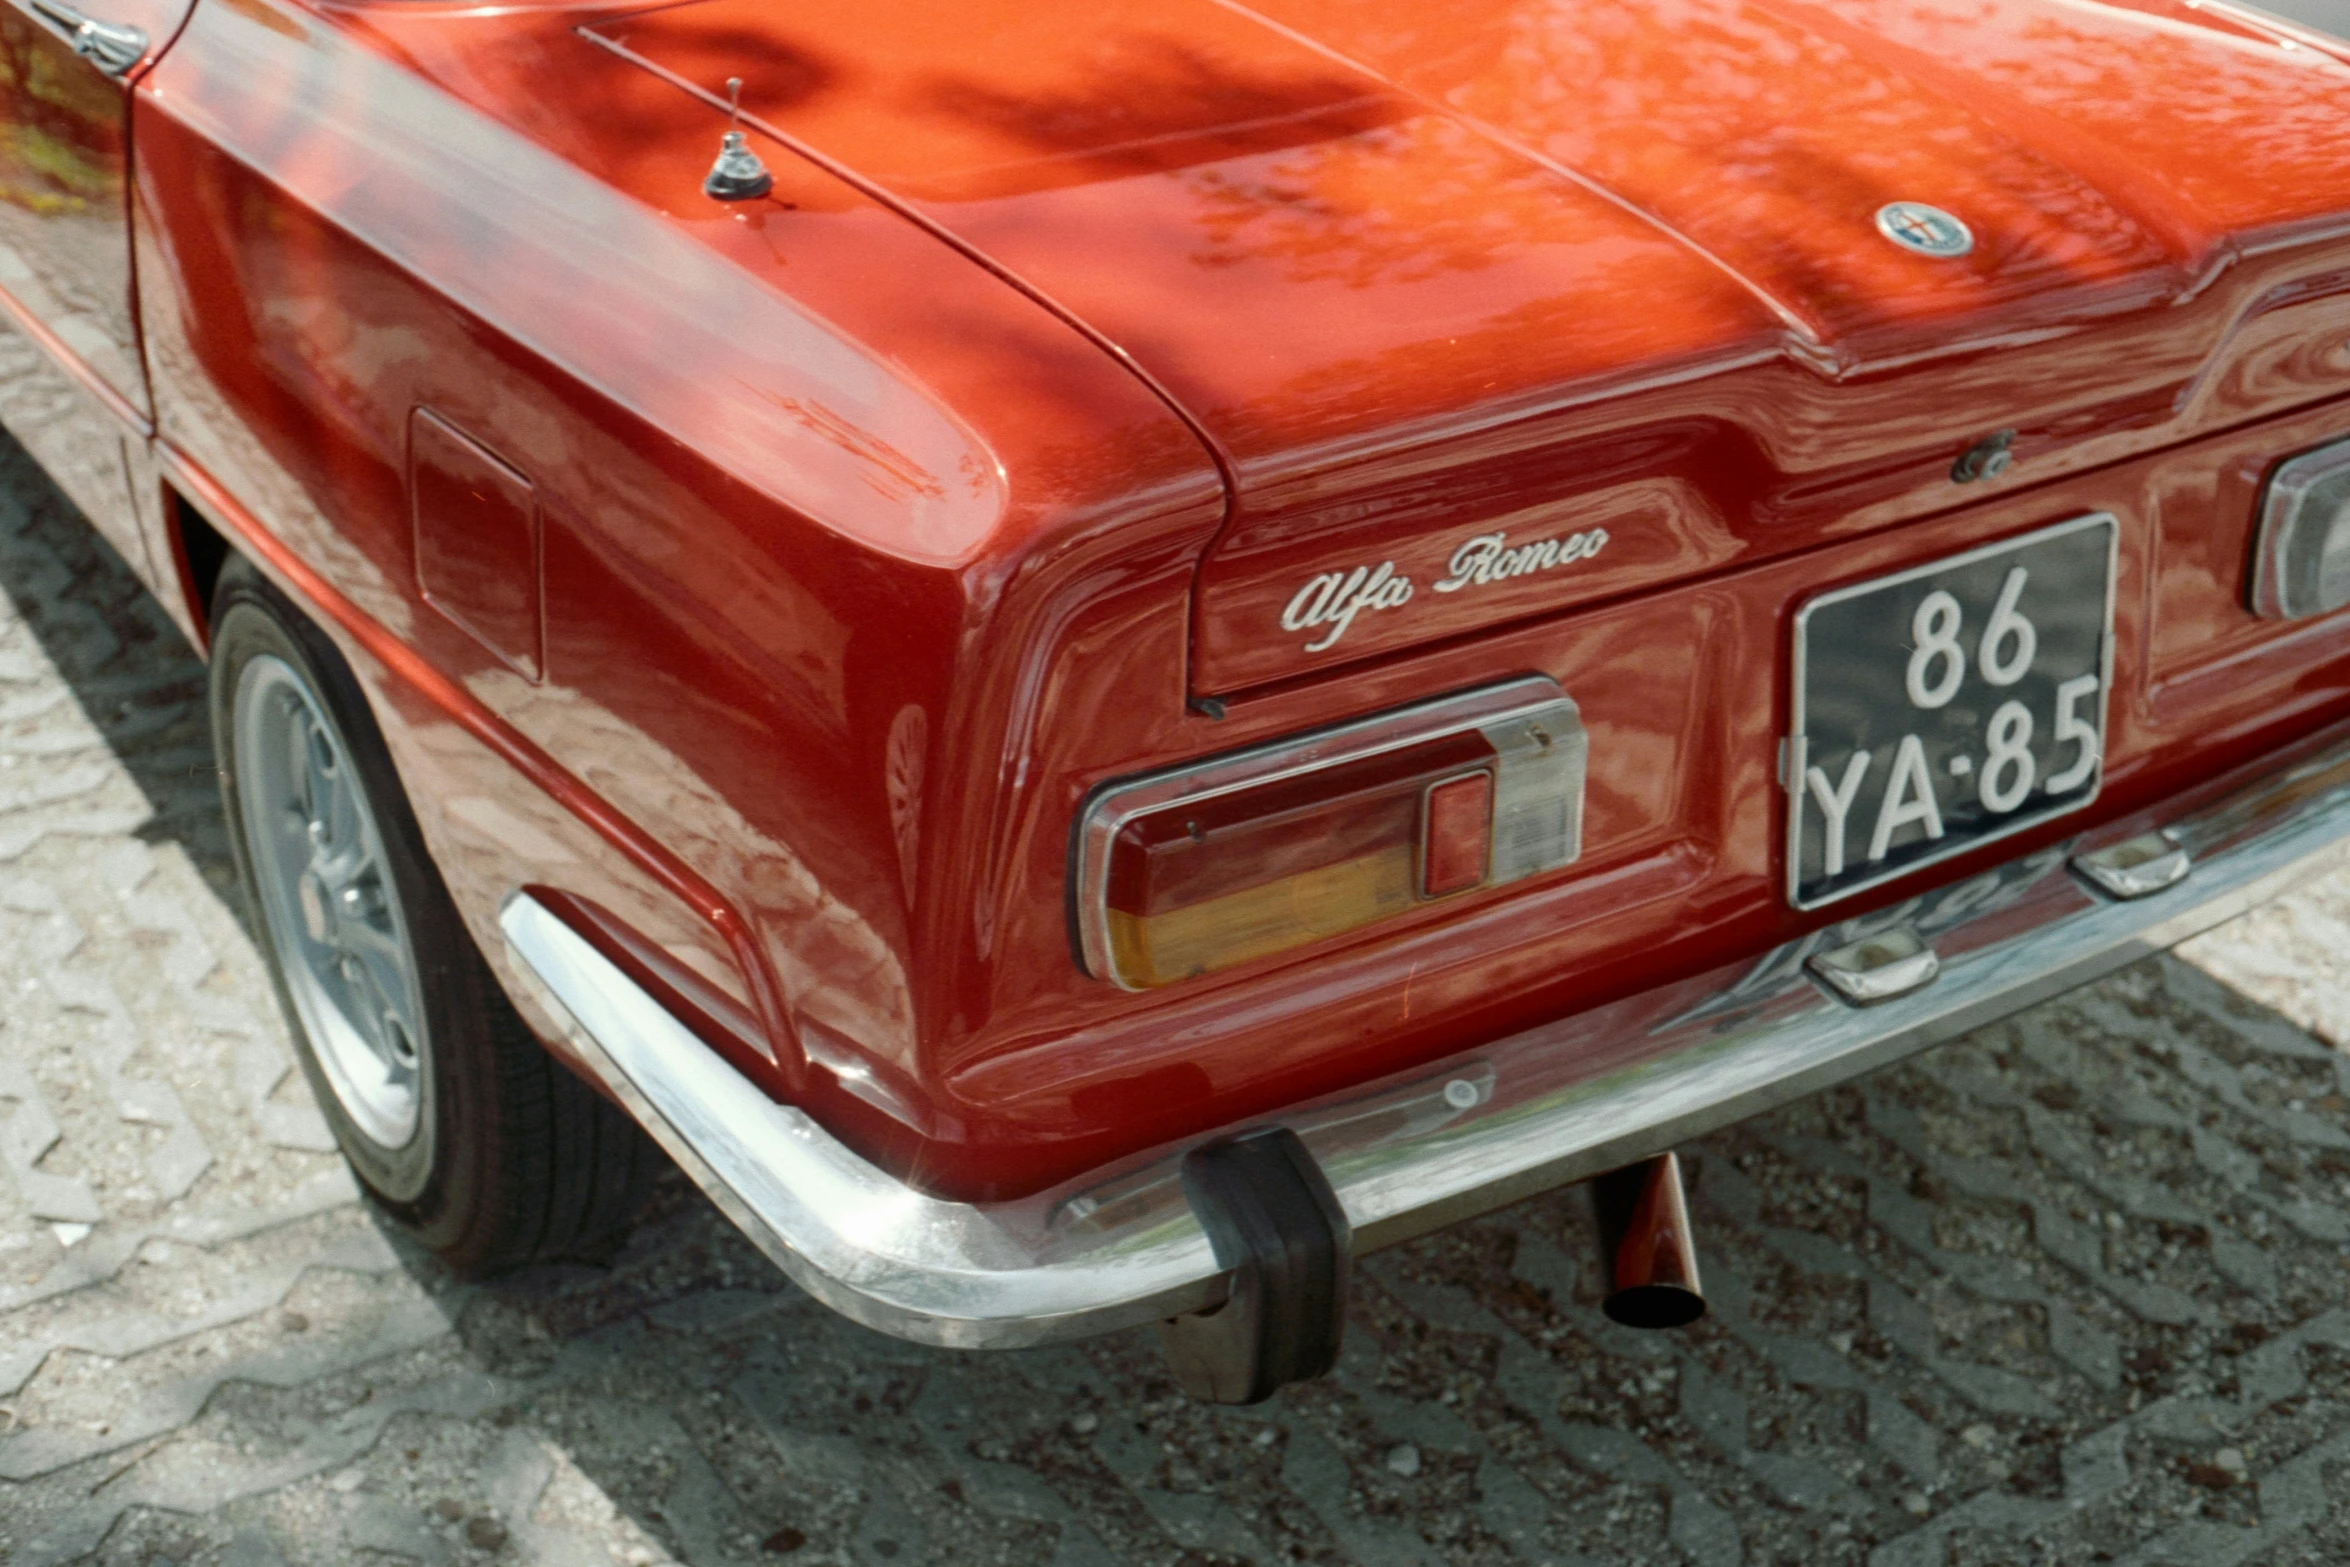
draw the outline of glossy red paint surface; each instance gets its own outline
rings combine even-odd
[[[410,417],[407,483],[414,531],[417,585],[424,599],[523,677],[535,682],[543,672],[543,619],[539,509],[535,485],[506,462],[428,408],[419,407]]]
[[[137,338],[126,214],[127,102],[123,85],[77,55],[60,33],[15,6],[0,6],[0,254],[7,258],[0,302],[0,332],[30,340],[0,404],[3,419],[149,585],[162,583],[149,548],[145,450],[150,409]],[[136,0],[120,14],[161,46],[173,34],[189,0]]]
[[[951,1193],[1010,1193],[1759,952],[1809,927],[1780,898],[1787,625],[1804,596],[2094,509],[2122,522],[2104,820],[2128,815],[2350,709],[2339,626],[2256,623],[2240,592],[2254,493],[2275,457],[2350,432],[2349,72],[2327,52],[2203,10],[2027,4],[1982,12],[1840,4],[1345,6],[887,4],[850,11],[706,0],[652,12],[204,0],[134,93],[136,324],[163,474],[332,626],[362,671],[458,905],[492,952],[500,900],[544,887],[745,1070],[896,1170]],[[1574,696],[1591,739],[1583,859],[1558,874],[1459,894],[1318,947],[1138,995],[1080,973],[1065,918],[1071,823],[1098,783],[1531,670]],[[1388,563],[1427,586],[1310,655],[1279,615],[1315,573]],[[740,75],[774,193],[734,207],[702,197],[724,76]],[[1959,263],[1907,256],[1870,226],[1895,195],[1960,210],[1981,242]],[[1465,538],[1585,539],[1547,567],[1435,592]],[[1953,485],[1956,453],[1996,429],[2017,430],[2012,477]]]
[[[1213,469],[1184,428],[1119,368],[1026,299],[819,171],[781,169],[776,199],[745,215],[698,194],[712,143],[701,107],[577,39],[562,18],[423,19],[399,52],[295,7],[203,10],[143,97],[140,225],[146,320],[166,439],[393,638],[456,683],[522,747],[659,848],[651,872],[555,829],[533,791],[424,725],[393,740],[460,902],[493,949],[496,903],[520,884],[545,884],[593,897],[760,1016],[776,1058],[770,1085],[836,1111],[854,1133],[916,1161],[923,1100],[910,970],[918,920],[946,922],[965,851],[942,818],[999,804],[1005,710],[1027,704],[1065,598],[1151,594],[1179,647],[1183,580],[1221,510]],[[528,477],[538,494],[544,558],[545,680],[533,686],[419,597],[402,472],[410,408],[428,406]],[[508,102],[594,95],[601,113],[557,126],[561,155],[446,98],[411,62],[451,47],[463,83],[502,78]],[[732,919],[760,948],[750,963],[723,929]],[[962,660],[991,674],[978,690],[954,678]],[[1180,661],[1169,661],[1164,691],[1180,703]],[[710,899],[658,863],[682,861]]]
[[[1222,693],[1815,545],[1842,533],[1960,505],[1948,470],[1976,438],[2011,428],[2028,473],[2059,474],[2350,386],[2338,363],[2249,397],[2226,373],[2266,315],[2350,259],[2328,219],[2350,204],[2333,130],[2350,111],[2350,73],[2334,58],[2191,6],[2085,7],[2043,0],[1987,8],[1740,0],[1586,6],[1515,0],[1471,4],[1045,0],[978,27],[950,0],[892,0],[848,14],[747,0],[702,0],[594,25],[616,47],[702,87],[741,73],[749,107],[780,134],[861,174],[1099,331],[1190,410],[1237,480],[1237,508],[1201,573],[1193,686]],[[1337,642],[1283,628],[1282,610],[1319,571],[1386,565],[1418,587],[1407,606],[1362,616]],[[1607,547],[1567,568],[1436,592],[1459,545],[1491,532],[1521,545],[1602,528]],[[1964,216],[1977,246],[1958,262],[1907,254],[1875,233],[1875,211],[1891,199],[1931,200]]]

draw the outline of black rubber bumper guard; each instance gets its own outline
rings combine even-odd
[[[1341,1345],[1352,1260],[1352,1235],[1348,1220],[1322,1169],[1296,1134],[1285,1127],[1253,1132],[1200,1147],[1185,1155],[1181,1177],[1189,1203],[1209,1237],[1217,1263],[1232,1273],[1231,1293],[1217,1309],[1164,1322],[1160,1335],[1171,1367],[1183,1390],[1206,1401],[1233,1404],[1257,1403],[1285,1385],[1323,1375],[1334,1366]]]

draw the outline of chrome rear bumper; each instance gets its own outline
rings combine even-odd
[[[1726,969],[1519,1034],[1404,1079],[1265,1118],[1294,1128],[1321,1164],[1352,1225],[1357,1252],[1389,1245],[1627,1163],[1950,1038],[2192,936],[2350,858],[2350,730],[2219,801],[2158,822],[2192,857],[2192,874],[2144,899],[2109,902],[2067,871],[2067,843]],[[812,1294],[861,1323],[909,1339],[959,1347],[1016,1346],[1095,1334],[1215,1306],[1228,1288],[1178,1178],[1180,1152],[1014,1202],[970,1205],[925,1196],[857,1157],[802,1112],[767,1099],[536,899],[516,893],[501,915],[511,957],[576,1053],[762,1250]],[[1899,924],[1926,940],[1941,960],[1938,979],[1917,992],[1861,1010],[1833,998],[1805,972],[1811,955]],[[2144,822],[2091,834],[2098,843],[2144,830]]]

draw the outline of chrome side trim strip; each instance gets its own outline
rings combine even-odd
[[[2193,877],[2129,902],[2095,896],[2066,867],[2073,852],[2149,830],[2142,819],[2044,850],[1902,904],[1813,933],[1765,956],[1546,1025],[1412,1074],[1281,1114],[1321,1163],[1352,1224],[1358,1253],[1399,1242],[1635,1160],[1946,1040],[2185,939],[2350,859],[2350,725],[2247,787],[2160,823],[2195,865]],[[868,1326],[918,1341],[965,1347],[1015,1346],[1090,1335],[1216,1304],[1227,1288],[1176,1176],[1180,1147],[1015,1203],[959,1204],[923,1195],[856,1157],[802,1112],[767,1100],[536,900],[516,893],[501,916],[510,952],[574,1050],[763,1250],[811,1293]],[[1806,970],[1812,956],[1904,927],[1941,958],[1935,983],[1862,1010],[1831,998]]]

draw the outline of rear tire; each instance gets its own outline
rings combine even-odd
[[[540,1260],[602,1260],[616,1247],[655,1167],[654,1148],[634,1123],[548,1054],[520,1019],[466,929],[433,865],[361,689],[333,644],[250,564],[232,556],[213,593],[210,708],[229,834],[261,947],[312,1090],[360,1184],[393,1221],[458,1270],[480,1273]]]

